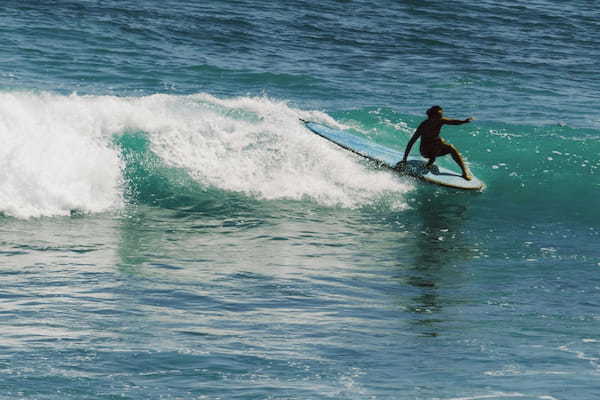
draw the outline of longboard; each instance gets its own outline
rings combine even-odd
[[[435,166],[431,169],[425,167],[426,163],[425,159],[414,157],[409,157],[406,164],[399,168],[396,168],[398,162],[402,160],[404,154],[398,151],[391,149],[345,131],[333,128],[314,122],[302,120],[307,128],[313,133],[326,139],[347,150],[377,163],[382,166],[389,168],[402,175],[407,175],[435,184],[447,187],[466,190],[480,190],[484,188],[484,183],[474,176],[470,181],[463,178],[462,175],[446,168]]]

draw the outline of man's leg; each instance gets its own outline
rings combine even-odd
[[[429,158],[429,159],[426,165],[424,166],[429,169],[430,168],[432,168],[436,159],[435,155],[434,157]]]
[[[458,164],[462,171],[462,175],[464,179],[468,180],[472,180],[472,175],[469,170],[466,166],[463,157],[453,145],[449,145],[451,155],[455,162]]]

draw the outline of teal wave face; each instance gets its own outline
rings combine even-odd
[[[114,136],[113,142],[120,150],[123,163],[123,173],[125,198],[128,203],[134,205],[140,204],[188,212],[201,213],[217,213],[234,208],[244,210],[243,204],[252,204],[251,199],[233,193],[229,193],[202,185],[193,179],[185,169],[167,166],[151,149],[151,143],[146,133],[142,132],[129,132]]]
[[[497,208],[499,214],[514,215],[533,213],[547,216],[566,215],[570,218],[600,220],[600,212],[589,206],[595,203],[600,185],[600,161],[597,156],[600,152],[600,131],[559,125],[538,126],[516,125],[497,122],[477,121],[467,125],[443,127],[442,137],[457,147],[466,158],[474,174],[487,183],[485,198],[488,207]],[[406,143],[420,122],[426,118],[402,114],[390,109],[369,108],[335,113],[333,116],[359,133],[376,142],[398,150],[404,150]],[[437,161],[442,166],[459,170],[449,156]],[[413,153],[418,155],[418,146],[414,146]],[[463,118],[468,115],[457,115],[450,117]]]
[[[173,168],[168,168],[161,159],[150,150],[150,141],[144,132],[133,132],[115,136],[114,141],[120,150],[122,159],[124,161],[123,174],[126,185],[126,197],[128,201],[167,207],[179,205],[185,202],[195,190],[201,190],[197,183],[190,179],[184,170]]]

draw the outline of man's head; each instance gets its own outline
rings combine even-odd
[[[427,110],[426,113],[429,118],[438,118],[442,116],[443,112],[443,111],[442,107],[438,105],[434,105]]]

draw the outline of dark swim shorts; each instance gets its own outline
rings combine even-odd
[[[440,138],[438,138],[432,141],[421,141],[420,146],[420,152],[423,157],[428,158],[432,158],[442,156],[451,153],[451,145],[445,142]]]

